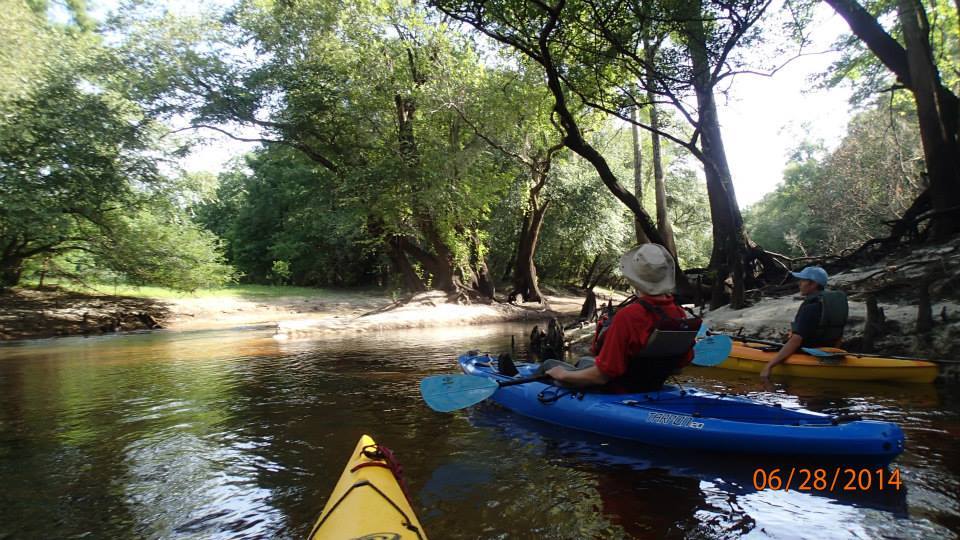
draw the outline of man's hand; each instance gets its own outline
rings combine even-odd
[[[774,358],[769,361],[764,367],[760,374],[761,381],[769,382],[769,378],[772,368],[786,360],[791,355],[801,348],[803,337],[797,334],[792,333],[788,340]]]
[[[555,380],[555,381],[562,382],[569,373],[569,371],[561,367],[553,367],[545,372],[545,374]]]
[[[765,381],[768,381],[769,379],[770,374],[772,366],[771,363],[767,363],[763,368],[761,372],[760,373],[760,378]]]

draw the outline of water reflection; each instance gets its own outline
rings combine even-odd
[[[511,334],[523,342],[528,325],[493,325],[455,329],[330,336],[322,339],[277,339],[266,329],[57,339],[0,346],[0,533],[0,538],[64,537],[163,538],[300,538],[308,531],[360,434],[368,432],[395,450],[402,461],[422,521],[433,538],[469,538],[860,537],[954,537],[958,524],[960,406],[955,389],[924,385],[855,384],[825,381],[786,381],[776,394],[764,393],[754,377],[720,370],[690,370],[680,382],[833,413],[852,413],[899,422],[908,435],[908,450],[894,465],[902,468],[907,492],[824,494],[756,492],[751,484],[756,461],[671,451],[599,438],[534,422],[488,405],[446,416],[429,411],[418,398],[417,383],[424,375],[453,371],[455,356],[470,347],[495,352],[508,348]]]

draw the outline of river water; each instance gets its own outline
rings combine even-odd
[[[766,394],[753,376],[723,370],[694,368],[680,376],[685,384],[744,394],[832,413],[850,413],[898,422],[907,434],[908,450],[891,466],[900,470],[904,489],[827,495],[754,489],[752,478],[756,467],[792,466],[719,455],[670,451],[594,437],[529,421],[488,404],[448,415],[431,412],[418,397],[418,380],[428,375],[455,371],[455,357],[470,347],[495,352],[508,349],[512,335],[522,344],[530,326],[507,324],[478,327],[355,335],[309,340],[276,340],[267,329],[147,334],[33,341],[0,346],[0,538],[302,538],[310,529],[360,435],[366,432],[394,450],[403,465],[415,508],[432,539],[487,538],[957,538],[960,524],[960,387],[940,385],[860,383],[796,380],[781,384],[777,394]]]

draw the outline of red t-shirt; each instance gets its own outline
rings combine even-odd
[[[605,333],[603,345],[600,353],[595,359],[595,365],[603,374],[612,379],[622,376],[626,373],[628,359],[645,347],[657,321],[657,315],[638,303],[633,303],[617,311],[610,326]],[[675,303],[671,295],[655,297],[643,296],[642,300],[653,306],[659,307],[666,315],[676,318],[685,318],[688,314]],[[681,362],[681,366],[689,364],[693,357],[692,349]]]

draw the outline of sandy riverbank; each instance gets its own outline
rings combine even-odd
[[[257,325],[276,325],[278,334],[287,336],[427,327],[463,325],[576,316],[584,299],[567,291],[552,291],[544,305],[532,303],[515,305],[500,303],[463,305],[449,302],[446,294],[436,291],[419,294],[403,304],[384,293],[376,291],[333,291],[313,296],[283,296],[264,298],[233,296],[170,298],[165,299],[103,295],[92,295],[53,289],[15,289],[0,295],[0,341],[70,335],[93,335],[117,331],[139,330],[149,327],[152,319],[170,331],[228,328]]]

